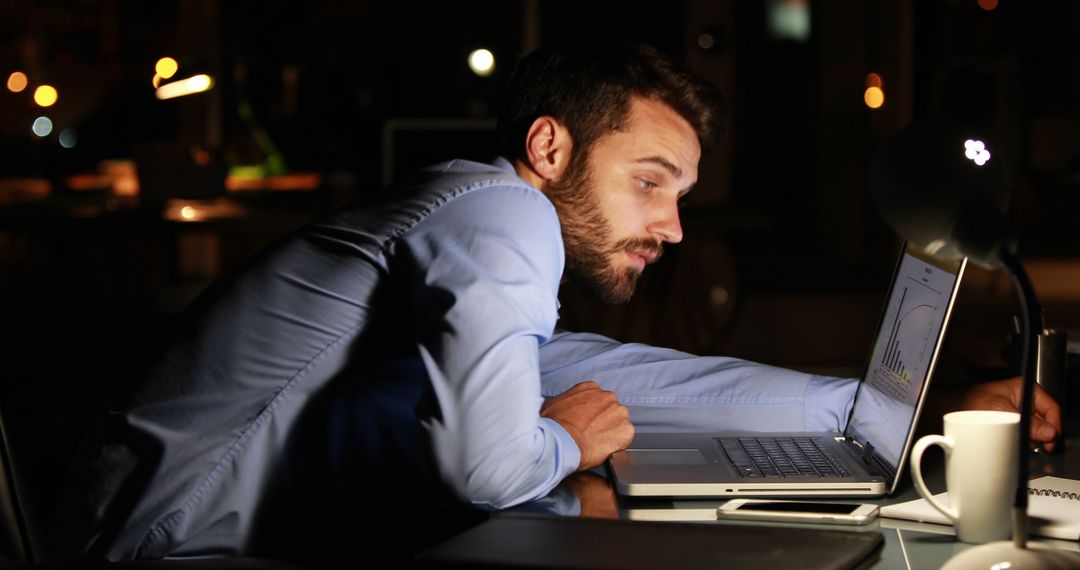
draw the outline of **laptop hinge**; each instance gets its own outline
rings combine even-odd
[[[867,463],[871,463],[874,456],[874,448],[872,444],[868,441],[862,446],[862,457],[863,461]]]
[[[869,441],[861,442],[848,434],[844,439],[847,443],[854,445],[864,463],[871,464],[873,459],[875,447]]]

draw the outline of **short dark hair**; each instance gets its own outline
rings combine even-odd
[[[547,115],[556,118],[568,128],[576,149],[575,155],[588,155],[593,143],[604,134],[622,129],[627,121],[632,96],[660,101],[673,109],[693,127],[703,152],[715,144],[725,128],[722,96],[718,90],[699,76],[680,66],[655,48],[642,44],[577,44],[551,48],[543,48],[529,54],[517,63],[505,87],[495,134],[498,153],[510,159],[524,158],[525,137],[536,118]]]

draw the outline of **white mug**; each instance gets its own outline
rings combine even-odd
[[[971,543],[982,543],[1008,539],[1011,534],[1011,510],[1017,486],[1019,414],[1012,412],[988,411],[960,411],[944,414],[944,435],[928,435],[919,439],[912,449],[911,470],[916,488],[921,496],[953,522],[959,540]],[[920,466],[924,451],[931,445],[940,445],[945,451],[945,471],[949,505],[945,505],[935,499],[924,483]]]

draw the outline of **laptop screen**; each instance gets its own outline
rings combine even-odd
[[[857,393],[846,433],[861,443],[869,442],[877,453],[895,470],[899,469],[906,442],[912,432],[917,407],[921,405],[923,389],[932,372],[964,263],[944,263],[921,259],[912,247],[907,247],[900,260],[882,318],[866,373]]]

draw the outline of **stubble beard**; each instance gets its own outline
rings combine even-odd
[[[609,304],[624,304],[630,301],[642,271],[632,267],[621,269],[615,265],[614,259],[621,251],[640,251],[654,253],[658,259],[662,252],[662,245],[653,239],[625,238],[612,243],[613,230],[609,221],[601,212],[597,188],[588,171],[588,159],[584,156],[572,163],[562,177],[545,185],[545,193],[553,204],[559,216],[566,258],[566,271],[568,278]]]

